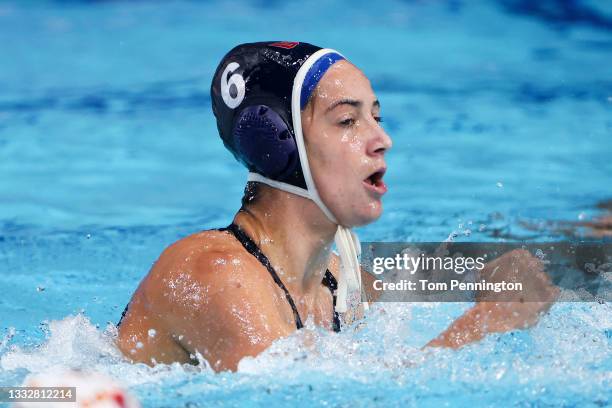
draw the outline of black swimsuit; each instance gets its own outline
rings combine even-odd
[[[232,223],[228,227],[219,229],[219,231],[227,231],[231,232],[247,251],[263,264],[269,272],[275,282],[283,291],[287,300],[293,311],[297,329],[303,328],[303,323],[296,306],[289,292],[272,266],[269,260],[252,239],[236,224]],[[337,290],[337,281],[330,271],[326,270],[322,283],[325,286],[329,289],[333,297],[333,304],[334,308],[333,315],[333,332],[340,332],[341,326],[339,316],[335,310],[336,300],[336,296],[334,292]],[[117,325],[119,326],[128,309],[129,303],[125,308]]]

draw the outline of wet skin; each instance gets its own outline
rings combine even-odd
[[[296,331],[293,313],[281,289],[275,284],[267,270],[228,232],[205,231],[178,241],[165,250],[135,292],[119,330],[118,346],[131,360],[148,363],[192,362],[194,354],[199,353],[217,370],[235,370],[240,359],[258,354],[275,340]],[[338,62],[327,71],[302,114],[304,135],[312,173],[322,199],[343,225],[351,226],[367,224],[377,219],[382,211],[384,154],[391,146],[391,139],[378,124],[379,104],[366,77],[348,62]],[[254,240],[269,259],[293,298],[303,321],[310,315],[316,324],[332,329],[332,295],[321,283],[326,267],[338,278],[338,259],[330,252],[337,225],[330,222],[313,201],[262,185],[257,203],[237,213],[234,221]],[[375,181],[365,181],[376,172]],[[154,336],[147,335],[152,328],[156,331]],[[364,277],[366,283],[372,280],[369,275]]]
[[[243,248],[230,232],[204,231],[180,240],[166,249],[136,290],[119,330],[117,345],[127,357],[136,362],[154,363],[193,362],[197,352],[216,370],[235,370],[243,357],[257,355],[275,340],[293,333],[296,329],[293,313],[283,293],[264,266]],[[368,80],[362,72],[346,61],[340,61],[329,69],[319,83],[309,103],[302,113],[303,130],[311,169],[320,197],[342,225],[350,227],[372,223],[382,214],[382,197],[386,190],[382,177],[386,169],[384,157],[393,143],[379,124],[380,106]],[[331,251],[337,226],[329,221],[313,201],[263,185],[258,200],[236,214],[234,220],[257,244],[268,258],[292,296],[303,321],[310,317],[318,325],[332,329],[332,295],[321,283],[327,267],[338,279],[339,261]],[[488,332],[521,328],[534,323],[539,313],[549,307],[550,301],[509,314],[511,307],[482,300],[429,344],[435,346],[457,347],[479,339]],[[544,291],[549,290],[549,283],[543,278],[539,267],[534,268],[529,254],[520,253],[525,268],[533,270]],[[372,288],[373,277],[363,272],[364,288],[372,299],[377,295]],[[501,259],[500,264],[510,265],[509,260]],[[356,317],[360,310],[347,312]]]

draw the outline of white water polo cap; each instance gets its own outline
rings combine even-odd
[[[321,199],[311,174],[302,128],[301,115],[319,81],[330,67],[338,61],[345,59],[339,52],[300,42],[275,41],[241,44],[230,51],[222,60],[215,73],[211,87],[212,105],[220,135],[225,145],[249,170],[248,180],[263,183],[269,186],[313,200],[330,221],[338,225],[335,240],[341,263],[341,272],[338,282],[336,312],[347,311],[347,300],[349,292],[358,291],[361,296],[360,243],[354,232],[338,223],[336,218]]]

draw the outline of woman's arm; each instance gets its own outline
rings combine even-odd
[[[494,272],[496,279],[505,279],[520,276],[524,286],[524,290],[516,294],[514,299],[506,301],[493,301],[495,294],[482,295],[476,305],[470,309],[455,321],[441,334],[429,342],[426,346],[458,348],[481,339],[488,334],[528,328],[536,324],[541,314],[548,310],[558,295],[559,291],[551,282],[544,270],[542,262],[524,250],[515,250],[504,255],[487,264],[483,270],[483,276],[491,276]]]
[[[189,277],[177,282],[181,285],[181,296],[173,302],[174,306],[171,331],[181,335],[181,345],[193,355],[198,352],[207,360],[215,371],[236,370],[240,360],[247,356],[256,356],[271,345],[276,339],[290,335],[294,329],[284,321],[278,312],[277,304],[274,299],[261,295],[275,292],[274,284],[266,274],[253,273],[260,266],[255,259],[242,253],[233,254],[228,251],[224,252],[202,254],[195,263],[193,271]],[[198,295],[198,301],[185,301]],[[236,258],[241,262],[233,262]]]

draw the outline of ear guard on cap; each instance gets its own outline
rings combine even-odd
[[[242,158],[248,166],[256,169],[257,173],[269,178],[277,180],[282,180],[296,170],[299,157],[295,140],[288,126],[278,113],[266,105],[253,105],[245,108],[238,114],[233,131],[234,144],[242,154]]]

